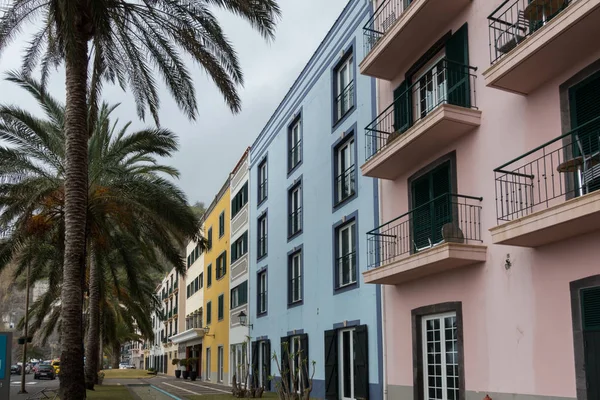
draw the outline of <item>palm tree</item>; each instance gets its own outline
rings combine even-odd
[[[103,105],[100,109],[88,146],[89,163],[87,183],[84,241],[86,245],[79,285],[82,289],[86,281],[85,270],[89,271],[89,310],[88,379],[91,385],[96,377],[99,331],[99,303],[102,295],[98,265],[123,265],[129,285],[128,290],[133,297],[142,295],[139,290],[140,271],[161,269],[165,263],[184,273],[184,261],[178,250],[184,241],[198,235],[198,221],[187,204],[184,194],[173,184],[160,175],[178,177],[176,169],[157,163],[156,156],[168,157],[178,148],[174,133],[164,129],[149,129],[127,134],[128,124],[117,130],[118,123],[110,124],[109,116],[115,108]],[[48,273],[55,289],[62,283],[60,326],[63,345],[71,340],[73,335],[83,339],[81,325],[74,330],[68,320],[71,316],[65,310],[65,290],[67,275],[63,268],[56,268],[57,263],[65,263],[68,226],[67,197],[68,168],[65,160],[68,150],[64,140],[63,121],[67,119],[68,109],[42,91],[41,85],[34,80],[11,74],[9,78],[31,93],[46,113],[46,119],[37,118],[24,110],[11,106],[0,107],[0,138],[12,143],[10,147],[0,147],[0,183],[0,230],[12,227],[12,235],[0,245],[0,267],[20,256],[20,266],[27,260],[22,254],[31,254],[39,268],[48,268],[49,263],[54,265]],[[47,329],[55,328],[58,318],[56,310],[50,317]],[[108,255],[117,258],[119,262],[107,263]],[[23,249],[34,247],[40,251],[23,253]],[[66,393],[78,385],[63,386]],[[52,304],[49,297],[46,301],[47,308]],[[73,379],[68,374],[63,380]],[[56,272],[62,269],[62,277]]]
[[[143,0],[13,0],[0,19],[0,52],[21,32],[24,24],[31,23],[37,28],[27,46],[23,60],[23,69],[26,74],[40,66],[44,83],[51,68],[64,62],[65,70],[66,107],[64,116],[65,148],[65,176],[64,195],[65,237],[62,300],[63,328],[68,334],[62,342],[61,367],[64,377],[60,382],[63,399],[68,400],[85,398],[82,349],[82,286],[86,247],[87,171],[87,139],[97,116],[99,94],[103,82],[117,82],[122,87],[131,89],[137,104],[138,114],[143,117],[147,108],[158,122],[159,95],[152,67],[156,68],[181,109],[192,119],[196,114],[196,100],[192,78],[181,57],[186,54],[207,71],[221,92],[232,111],[237,112],[241,106],[236,87],[244,82],[235,52],[210,9],[213,6],[229,10],[245,19],[266,38],[273,38],[279,10],[276,0]],[[88,60],[93,66],[93,75],[88,77]]]

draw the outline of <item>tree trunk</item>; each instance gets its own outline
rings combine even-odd
[[[73,14],[73,10],[68,10],[69,18],[65,23],[70,25],[74,32],[69,33],[65,45],[66,98],[65,119],[64,125],[66,138],[65,165],[65,244],[62,291],[61,296],[62,330],[60,391],[62,400],[81,400],[86,398],[84,369],[83,332],[83,289],[82,285],[85,265],[86,217],[88,186],[88,151],[87,147],[88,137],[87,114],[87,58],[88,48],[86,36],[81,33],[81,13]]]
[[[89,322],[87,332],[85,352],[86,359],[85,370],[85,374],[86,388],[92,391],[97,380],[99,343],[100,339],[99,329],[100,321],[99,315],[100,299],[100,271],[92,250],[90,247],[89,260],[90,258],[89,269],[89,295],[88,304]]]
[[[113,349],[112,368],[115,369],[119,369],[120,359],[120,348],[121,348],[120,344],[113,344]]]
[[[99,333],[99,351],[97,357],[98,357],[97,368],[97,372],[100,372],[100,370],[104,369],[103,344],[103,333],[101,328],[100,326]],[[97,381],[97,373],[96,375],[96,379],[95,383],[99,383]],[[100,321],[102,317],[100,315]]]

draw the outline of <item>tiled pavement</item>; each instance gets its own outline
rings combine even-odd
[[[141,400],[169,400],[178,399],[185,400],[192,395],[217,394],[224,394],[231,393],[231,389],[226,386],[200,381],[198,380],[193,382],[189,380],[177,379],[174,377],[161,375],[147,379],[105,379],[104,384],[111,385],[118,384],[128,386],[131,392],[137,396]],[[161,390],[153,390],[152,386],[153,386]]]

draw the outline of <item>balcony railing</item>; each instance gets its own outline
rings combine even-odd
[[[299,141],[295,143],[295,145],[289,150],[288,167],[288,171],[291,171],[293,169],[300,163],[301,159],[301,141]]]
[[[352,196],[356,193],[356,174],[355,176],[356,167],[353,165],[342,172],[335,178],[336,204],[340,203]]]
[[[337,272],[337,286],[340,287],[348,285],[355,283],[357,278],[356,273],[356,252],[351,252],[347,254],[339,257],[336,259],[338,269]]]
[[[410,254],[414,254],[446,242],[458,243],[481,242],[481,197],[477,197],[454,194],[444,194],[382,225],[367,233],[367,244],[368,268],[374,268],[395,261],[397,257]]]
[[[413,0],[384,0],[374,12],[372,16],[363,27],[364,45],[365,54],[368,54],[377,43],[393,25],[396,20],[402,15]]]
[[[366,156],[368,160],[374,156],[416,123],[424,118],[442,104],[447,104],[476,109],[475,73],[478,68],[460,64],[446,59],[442,59],[426,72],[414,83],[401,94],[380,114],[365,128],[366,134]]]
[[[600,116],[569,132],[538,147],[515,159],[495,169],[497,218],[499,223],[511,221],[582,195],[600,189]]]
[[[267,254],[267,237],[266,235],[258,239],[258,251],[257,258],[261,258]]]
[[[497,9],[492,12],[488,18],[489,29],[490,59],[491,63],[495,62],[501,57],[511,51],[529,36],[535,32],[568,6],[577,0],[549,0],[544,2],[527,0],[505,0]]]
[[[340,120],[344,117],[346,113],[354,107],[354,80],[348,84],[336,98],[335,100],[336,114],[336,122]]]
[[[258,201],[259,203],[266,199],[267,195],[267,180],[266,180],[259,184],[258,192],[259,191],[258,197]]]
[[[288,237],[290,237],[294,235],[299,232],[302,228],[302,209],[303,208],[299,207],[289,215],[288,230]]]

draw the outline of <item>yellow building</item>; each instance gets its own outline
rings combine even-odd
[[[208,247],[204,259],[204,324],[210,328],[203,338],[202,363],[202,375],[204,379],[214,382],[224,383],[229,382],[229,359],[228,355],[229,343],[229,258],[230,234],[229,230],[230,212],[230,184],[228,179],[206,212],[203,226],[208,242]]]

